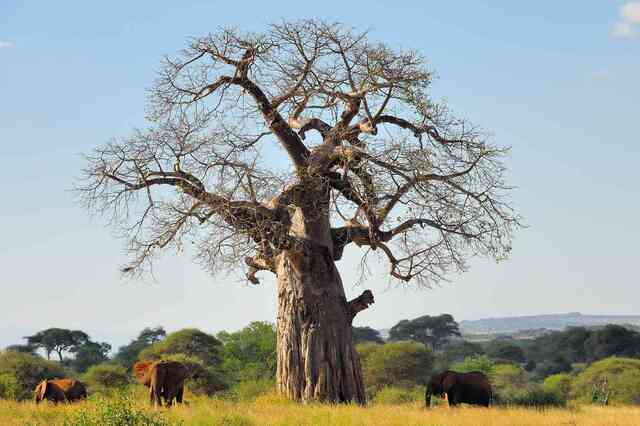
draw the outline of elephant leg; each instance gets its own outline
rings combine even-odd
[[[176,393],[176,402],[182,404],[183,402],[183,400],[184,386],[179,386]]]
[[[458,401],[455,389],[453,388],[451,388],[447,393],[447,397],[448,403],[450,407],[454,407],[458,405]]]

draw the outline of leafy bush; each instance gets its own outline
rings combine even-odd
[[[88,386],[91,392],[111,393],[114,390],[124,388],[129,382],[129,375],[126,369],[119,364],[107,363],[91,366],[83,376],[83,380]]]
[[[192,329],[185,329],[169,334],[162,340],[142,350],[139,355],[139,360],[150,359],[158,359],[165,358],[170,355],[178,354],[182,354],[200,359],[205,366],[218,366],[221,361],[221,355],[222,345],[220,341],[213,336],[194,328]]]
[[[488,357],[484,355],[479,356],[471,356],[464,359],[464,361],[456,363],[450,366],[450,369],[457,372],[467,372],[478,371],[483,373],[489,377],[495,369],[495,364]]]
[[[0,352],[0,389],[2,393],[0,396],[20,400],[29,399],[33,398],[33,392],[37,384],[41,381],[45,379],[61,378],[66,376],[64,369],[58,363],[45,360],[37,356],[25,353],[10,351]]]
[[[424,384],[432,371],[434,358],[432,351],[419,342],[396,342],[383,345],[369,346],[364,347],[369,351],[362,356],[363,371],[365,384],[370,391],[378,390],[385,386],[391,386],[412,387],[418,384]],[[362,349],[363,345],[357,346]]]
[[[136,407],[132,396],[127,394],[120,394],[117,398],[101,399],[89,408],[83,408],[76,412],[64,421],[64,426],[170,426],[176,423],[170,421],[157,412],[147,412]]]
[[[610,357],[593,363],[576,377],[573,382],[572,391],[576,398],[583,402],[593,402],[595,398],[603,401],[601,397],[608,396],[608,402],[628,404],[640,404],[640,359]]]
[[[558,407],[566,405],[566,400],[554,392],[545,390],[545,389],[539,386],[533,386],[523,392],[515,393],[513,397],[500,400],[504,403],[511,405],[540,408],[547,407]]]
[[[493,389],[494,396],[501,401],[506,401],[512,398],[512,396],[520,393],[527,387],[528,383],[527,373],[522,367],[512,364],[497,364],[489,376]]]
[[[393,405],[412,403],[418,401],[424,401],[424,397],[425,389],[419,387],[405,388],[393,386],[385,386],[376,393],[373,399],[374,404]]]
[[[572,382],[573,379],[571,375],[565,373],[562,373],[549,376],[544,380],[543,387],[544,391],[555,393],[559,397],[565,401],[569,399],[571,390]]]

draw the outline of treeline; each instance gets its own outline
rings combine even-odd
[[[563,405],[569,398],[583,401],[640,403],[640,333],[617,325],[610,325],[595,329],[577,327],[527,340],[501,339],[480,343],[472,343],[462,339],[457,323],[450,314],[399,321],[384,339],[377,330],[367,327],[353,327],[353,335],[361,360],[368,397],[374,401],[398,403],[423,398],[425,383],[431,374],[447,369],[462,371],[482,370],[491,378],[498,403],[530,405]],[[91,392],[107,393],[133,384],[131,369],[135,361],[149,359],[175,359],[186,365],[189,371],[188,387],[191,393],[207,395],[217,394],[226,398],[238,399],[251,398],[274,387],[276,367],[276,338],[273,323],[255,322],[236,332],[221,332],[214,335],[195,329],[185,329],[169,334],[161,327],[145,328],[128,344],[121,347],[110,357],[111,346],[105,342],[95,342],[83,331],[52,328],[26,337],[26,344],[7,347],[0,355],[0,398],[30,399],[34,387],[41,379],[66,376],[80,377],[89,387]]]
[[[273,387],[276,367],[275,352],[275,330],[272,324],[263,322],[254,322],[236,332],[221,332],[216,335],[209,334],[197,329],[184,329],[169,334],[161,327],[145,328],[128,344],[119,348],[112,358],[108,356],[110,346],[105,343],[93,342],[85,332],[55,328],[44,330],[26,338],[27,344],[10,346],[0,353],[0,398],[23,400],[31,398],[36,384],[43,379],[62,377],[78,377],[88,385],[90,392],[110,393],[133,384],[132,365],[139,360],[158,359],[172,359],[182,362],[189,371],[188,387],[191,393],[209,395],[223,391],[226,397],[233,398],[242,393],[260,392],[265,389]],[[50,360],[55,352],[57,361]]]

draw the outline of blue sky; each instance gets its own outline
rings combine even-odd
[[[0,262],[2,294],[0,301],[0,346],[15,342],[25,333],[51,326],[82,328],[96,338],[122,344],[145,326],[162,325],[171,330],[193,325],[209,332],[238,329],[254,319],[275,321],[274,280],[269,278],[258,288],[224,277],[210,277],[185,258],[167,254],[155,269],[156,281],[121,282],[117,268],[123,263],[122,244],[100,218],[91,218],[74,202],[70,189],[83,164],[80,154],[116,136],[126,136],[133,127],[144,127],[146,92],[163,55],[176,53],[190,36],[203,35],[225,25],[258,31],[273,20],[317,17],[371,30],[370,37],[398,46],[419,49],[439,75],[433,86],[433,96],[446,99],[454,111],[493,132],[496,142],[513,147],[509,163],[512,183],[518,187],[513,200],[531,227],[516,234],[512,259],[500,264],[480,259],[472,261],[470,271],[430,291],[388,284],[381,267],[367,284],[376,293],[376,305],[358,316],[357,323],[385,329],[401,319],[427,314],[452,313],[458,320],[495,316],[563,312],[639,314],[640,282],[637,271],[640,209],[640,152],[637,127],[640,114],[640,2],[611,0],[514,2],[508,1],[407,2],[324,1],[318,4],[290,1],[254,2],[185,1],[179,2],[49,2],[3,0],[0,5]],[[339,265],[349,296],[363,291],[355,285],[354,250]]]

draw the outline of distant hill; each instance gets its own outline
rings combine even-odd
[[[503,333],[508,334],[524,330],[537,329],[560,330],[570,326],[579,326],[590,327],[599,326],[607,324],[625,324],[629,325],[640,326],[640,315],[584,315],[578,312],[573,313],[527,316],[494,318],[490,318],[470,321],[466,320],[460,322],[460,329],[463,334],[498,334]]]

